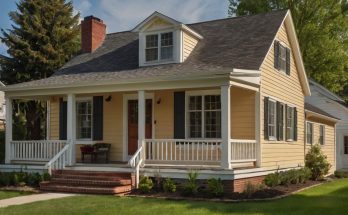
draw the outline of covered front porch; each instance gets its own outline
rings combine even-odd
[[[47,101],[47,140],[19,141],[12,140],[12,113],[9,107],[6,117],[7,122],[6,133],[6,163],[11,164],[18,163],[22,164],[43,163],[50,171],[54,169],[63,169],[68,166],[81,165],[91,165],[88,157],[82,163],[80,147],[104,142],[111,145],[108,154],[108,165],[126,165],[132,168],[196,168],[219,169],[253,168],[259,166],[260,156],[259,134],[260,126],[260,98],[258,87],[231,81],[216,85],[212,82],[202,85],[188,84],[169,88],[157,89],[131,90],[120,90],[115,89],[95,92],[91,89],[64,94],[60,93],[47,95],[7,96],[6,101],[11,108],[13,99],[38,99]],[[104,162],[98,162],[102,166]]]

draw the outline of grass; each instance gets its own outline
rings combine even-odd
[[[14,197],[25,195],[29,195],[29,193],[20,192],[12,191],[0,191],[0,200]]]
[[[12,215],[13,214],[45,214],[49,215],[74,214],[98,215],[115,214],[149,214],[154,215],[161,214],[178,214],[182,215],[187,214],[197,215],[212,214],[244,214],[248,215],[261,214],[268,214],[287,215],[292,214],[301,215],[314,214],[318,215],[323,214],[327,215],[338,214],[348,214],[348,209],[347,205],[348,199],[348,179],[342,179],[319,186],[280,200],[261,202],[229,203],[200,202],[196,201],[175,201],[151,199],[122,197],[104,196],[79,196],[56,200],[47,201],[18,206],[13,206],[6,208],[0,209],[0,214]]]

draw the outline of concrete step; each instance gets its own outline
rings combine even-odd
[[[115,180],[114,178],[110,178],[113,180],[111,180],[108,178],[93,178],[87,179],[75,178],[71,178],[61,177],[63,178],[57,177],[59,178],[55,177],[51,179],[51,182],[56,184],[73,185],[80,186],[78,185],[85,186],[96,186],[111,187],[118,186],[131,185],[131,179],[119,179]]]

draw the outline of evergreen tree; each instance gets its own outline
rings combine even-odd
[[[20,0],[17,4],[17,10],[9,13],[10,18],[13,22],[11,29],[1,29],[2,35],[0,37],[2,41],[8,48],[7,52],[10,57],[1,59],[1,79],[6,84],[12,84],[44,78],[51,76],[55,70],[60,67],[79,51],[80,47],[80,43],[79,14],[73,16],[73,6],[71,1],[61,0]],[[27,102],[15,101],[15,117],[14,121],[19,123],[14,125],[16,129],[22,130],[21,125],[26,127],[24,135],[26,139],[40,139],[44,138],[45,113],[43,104],[39,101],[29,101]],[[25,115],[25,121],[21,120],[20,115]]]
[[[290,9],[294,22],[302,53],[305,66],[308,76],[312,78],[332,91],[348,99],[348,57],[347,53],[348,43],[348,5],[347,0],[260,0],[256,1],[252,0],[230,0],[229,11],[229,15],[234,16],[254,14],[282,9]]]

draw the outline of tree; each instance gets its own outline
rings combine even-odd
[[[290,9],[294,22],[302,53],[305,66],[308,76],[312,78],[332,91],[348,99],[347,91],[348,85],[348,57],[347,53],[348,43],[348,5],[347,0],[263,0],[256,1],[249,0],[230,0],[229,13],[230,16],[248,15],[282,9]]]
[[[17,4],[17,11],[13,11],[9,13],[10,18],[14,23],[11,28],[6,30],[1,29],[2,36],[0,35],[1,40],[8,48],[7,52],[10,57],[1,61],[2,74],[1,75],[2,81],[6,84],[12,84],[44,78],[51,76],[55,70],[60,67],[79,51],[80,47],[80,43],[79,14],[73,15],[73,9],[72,2],[63,0],[20,0]],[[39,139],[43,137],[42,132],[42,119],[44,115],[42,112],[43,105],[38,101],[29,101],[19,105],[17,111],[22,114],[26,113],[26,138],[31,139]]]

